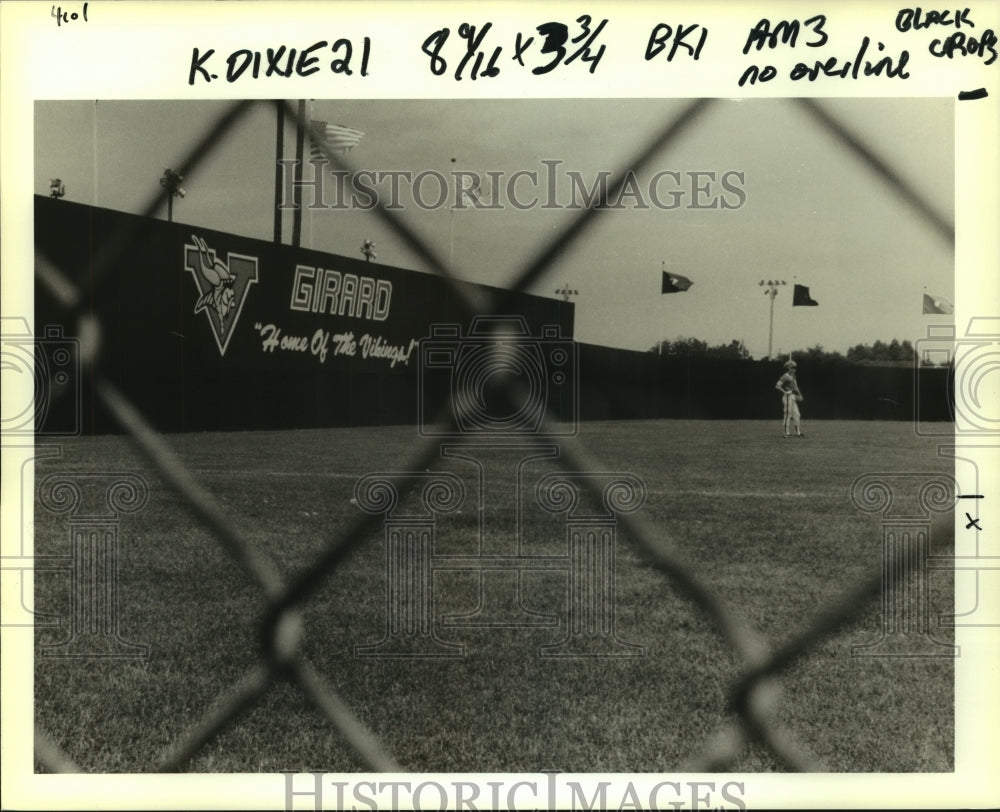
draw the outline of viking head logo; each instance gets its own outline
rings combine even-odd
[[[192,236],[198,250],[198,270],[210,287],[197,301],[194,310],[196,314],[210,306],[214,309],[218,317],[219,329],[223,329],[226,317],[235,304],[235,296],[233,290],[234,278],[225,264],[216,257],[211,256],[205,240],[197,236]]]
[[[258,280],[258,258],[229,253],[226,262],[222,261],[215,250],[210,248],[204,238],[192,234],[193,244],[185,244],[185,269],[193,275],[199,294],[193,310],[195,314],[205,311],[221,355],[224,355],[250,286]]]

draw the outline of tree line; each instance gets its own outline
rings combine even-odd
[[[849,348],[846,353],[825,350],[819,345],[793,352],[792,356],[798,363],[911,366],[918,360],[918,352],[909,340],[892,339],[888,342],[878,340],[871,344],[857,344]],[[715,358],[737,360],[754,360],[742,341],[734,339],[727,344],[710,345],[706,342],[695,338],[682,337],[672,340],[665,340],[652,346],[648,351],[665,357],[706,358]],[[932,365],[922,360],[920,365]],[[782,359],[788,358],[783,354]]]

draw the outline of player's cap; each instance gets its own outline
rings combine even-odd
[[[794,368],[797,366],[795,362],[791,360],[789,360],[784,363],[785,368],[790,369]]]

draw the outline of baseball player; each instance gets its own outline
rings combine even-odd
[[[785,438],[805,436],[801,433],[799,404],[803,401],[803,397],[798,387],[796,376],[796,363],[789,359],[785,364],[786,371],[777,382],[775,388],[782,393],[783,407],[783,429]]]

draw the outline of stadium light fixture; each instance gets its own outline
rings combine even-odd
[[[765,287],[764,294],[770,298],[770,310],[769,331],[768,350],[767,359],[772,360],[773,332],[773,322],[774,300],[778,292],[778,288],[787,284],[786,280],[769,280],[760,280],[759,286]]]
[[[167,168],[164,172],[160,179],[160,185],[168,192],[168,221],[172,221],[173,197],[185,197],[186,192],[180,185],[184,177],[174,170]]]
[[[562,295],[564,301],[570,301],[570,297],[579,295],[579,292],[577,290],[569,288],[568,284],[564,284],[563,288],[555,290],[556,295]]]

